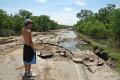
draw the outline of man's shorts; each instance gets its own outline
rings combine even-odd
[[[23,53],[23,60],[24,64],[36,64],[36,54],[34,50],[33,50],[31,46],[24,44]]]

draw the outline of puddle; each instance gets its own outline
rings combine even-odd
[[[91,47],[87,45],[83,45],[79,44],[77,40],[76,39],[77,36],[74,31],[72,31],[66,30],[62,32],[61,35],[61,36],[65,38],[67,40],[64,40],[64,42],[59,43],[59,46],[62,46],[72,51],[73,52],[74,52],[79,49],[80,50],[86,50],[91,48]]]

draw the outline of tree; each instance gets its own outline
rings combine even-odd
[[[32,14],[32,13],[26,10],[22,10],[24,9],[20,10],[19,9],[19,14],[22,18],[23,20],[28,19],[30,19]]]
[[[99,11],[98,9],[98,13],[96,15],[97,19],[105,24],[108,23],[110,23],[111,19],[111,17],[113,14],[113,12],[116,6],[113,4],[108,4],[107,7],[103,8],[102,7]]]
[[[0,29],[1,27],[0,32],[0,36],[7,36],[16,35],[20,34],[21,29],[22,29],[23,26],[24,28],[24,21],[27,17],[28,18],[32,19],[33,23],[33,28],[31,28],[35,31],[47,31],[52,29],[53,30],[60,28],[57,26],[60,26],[58,23],[50,19],[50,17],[46,15],[36,16],[32,16],[32,13],[26,10],[19,10],[19,13],[18,13],[14,15],[10,14],[10,15],[5,12],[4,10],[0,9]]]
[[[22,22],[24,22],[20,16],[18,15],[14,15],[13,20],[14,18],[14,26],[13,26],[16,33],[19,34],[22,28],[24,23]]]
[[[82,20],[83,20],[89,17],[94,15],[94,13],[90,10],[82,9],[78,14],[77,12],[77,17]]]
[[[0,27],[1,29],[0,30],[4,29],[4,26],[6,26],[5,22],[6,24],[7,15],[5,11],[1,9],[0,10]]]
[[[58,23],[53,21],[52,19],[48,24],[48,29],[53,30],[58,29]]]
[[[115,26],[118,27],[116,26],[120,25],[116,23],[119,23],[120,23],[120,22],[118,22],[119,20],[119,18],[117,17],[118,18],[117,22],[114,20],[112,19],[115,19],[114,13],[118,13],[120,12],[114,12],[116,6],[113,4],[109,4],[104,8],[102,8],[98,10],[98,13],[92,13],[92,11],[88,10],[84,10],[82,9],[77,15],[78,18],[80,19],[77,23],[74,28],[78,30],[77,31],[81,32],[87,35],[90,35],[95,38],[100,38],[102,39],[107,38],[113,36],[113,31],[115,32],[115,30],[113,30],[113,27],[116,28],[114,27]],[[116,29],[117,31],[116,32],[119,32],[117,28]],[[112,25],[114,22],[114,25]],[[119,16],[118,15],[120,14],[116,15]],[[117,34],[119,33],[115,33]]]
[[[119,8],[114,11],[113,22],[113,30],[115,38],[116,41],[120,41],[120,8]]]
[[[43,15],[42,15],[38,18],[38,22],[39,30],[42,31],[48,31],[48,27],[49,27],[48,23],[50,22],[49,16]]]

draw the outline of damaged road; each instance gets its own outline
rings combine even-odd
[[[45,33],[34,33],[33,41],[34,41],[35,46],[36,50],[37,64],[32,66],[33,72],[37,73],[37,75],[35,78],[31,79],[24,79],[22,75],[24,74],[24,65],[22,61],[22,56],[23,50],[22,52],[23,45],[23,41],[21,37],[13,38],[12,41],[9,40],[5,42],[3,40],[0,46],[0,80],[120,80],[120,75],[109,67],[109,66],[106,65],[106,62],[94,54],[93,51],[87,50],[81,50],[77,47],[76,46],[78,43],[77,39],[76,38],[76,34],[72,31],[67,30],[65,29],[61,29],[63,30],[58,30]],[[79,45],[85,45],[83,44],[87,45],[85,42],[81,41],[81,44],[79,43]]]

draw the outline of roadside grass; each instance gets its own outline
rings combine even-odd
[[[114,70],[120,73],[120,51],[119,48],[115,48],[113,44],[115,43],[112,41],[108,39],[108,40],[95,40],[96,39],[90,38],[89,36],[80,33],[77,33],[79,39],[80,39],[88,43],[88,44],[91,45],[91,47],[97,46],[104,50],[104,52],[107,53],[109,58],[114,59],[116,61],[116,67],[114,68]],[[113,45],[113,46],[112,45]],[[111,47],[112,46],[112,47]]]

